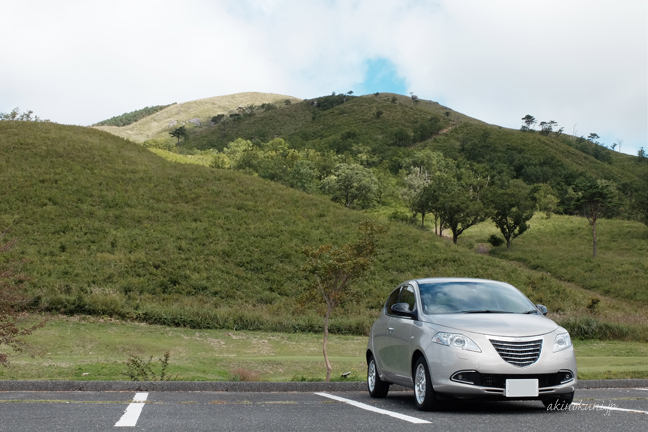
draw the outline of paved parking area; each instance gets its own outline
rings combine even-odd
[[[153,392],[0,392],[0,431],[84,431],[123,430],[164,431],[191,430],[254,431],[371,431],[414,429],[423,430],[463,431],[477,428],[481,431],[601,431],[616,430],[628,432],[648,430],[648,389],[590,389],[577,391],[572,410],[564,412],[547,412],[543,405],[536,401],[514,402],[466,402],[448,403],[441,412],[425,413],[415,409],[412,392],[392,392],[384,400],[371,399],[366,392],[316,393]]]

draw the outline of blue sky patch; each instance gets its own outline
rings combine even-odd
[[[384,92],[395,93],[403,95],[407,94],[407,86],[404,78],[398,75],[395,65],[389,59],[383,58],[378,58],[365,61],[366,71],[363,82],[356,86],[354,93],[358,95],[369,94],[380,92]]]

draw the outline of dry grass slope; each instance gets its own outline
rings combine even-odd
[[[264,103],[283,104],[286,99],[297,102],[302,100],[294,97],[270,93],[246,92],[208,98],[172,105],[157,113],[125,127],[105,126],[98,126],[94,128],[140,143],[153,138],[168,138],[169,122],[177,121],[179,125],[197,117],[203,125],[208,125],[211,118],[219,114],[227,115],[236,111],[238,106],[260,105]]]

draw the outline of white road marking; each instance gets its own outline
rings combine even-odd
[[[336,396],[326,393],[314,393],[314,394],[336,400],[366,410],[386,415],[403,420],[413,423],[420,424],[430,423],[430,422],[420,419],[386,410],[370,406],[366,404],[351,400]]]
[[[148,393],[136,393],[131,404],[130,403],[125,412],[118,422],[113,426],[118,427],[132,427],[136,426],[137,422],[147,399]]]
[[[617,408],[619,407],[614,406],[592,405],[591,404],[579,403],[574,402],[573,405],[580,406],[588,406],[586,407],[592,406],[597,409],[603,411],[609,411],[613,410],[616,411],[631,412],[643,414],[648,414],[648,411],[644,411],[633,409]]]

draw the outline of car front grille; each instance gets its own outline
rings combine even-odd
[[[507,341],[493,340],[491,339],[490,341],[503,360],[515,366],[523,367],[528,366],[536,362],[540,355],[542,347],[542,339],[527,341]]]
[[[454,381],[485,387],[504,389],[506,386],[506,379],[538,379],[538,385],[540,389],[549,387],[553,387],[568,382],[573,381],[574,375],[569,371],[566,370],[555,373],[543,374],[492,374],[482,373],[475,371],[459,371],[450,378]]]

